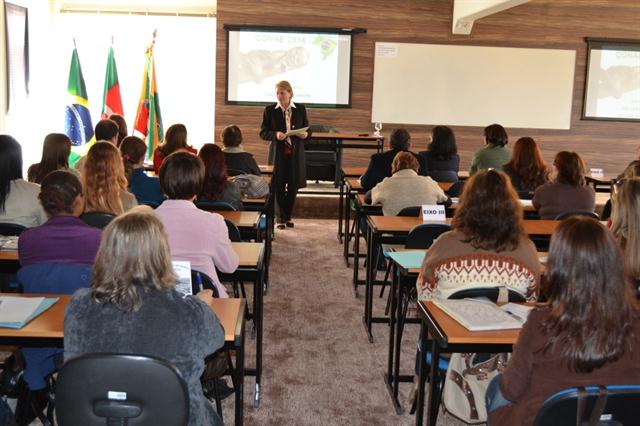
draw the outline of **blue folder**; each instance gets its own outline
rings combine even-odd
[[[420,268],[424,259],[426,252],[425,250],[409,250],[407,251],[397,251],[389,252],[388,255],[395,262],[400,266],[406,269]]]
[[[24,321],[20,322],[0,322],[0,327],[17,329],[21,328],[55,304],[59,299],[57,298],[45,298],[40,304]]]

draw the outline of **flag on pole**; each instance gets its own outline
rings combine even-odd
[[[65,110],[65,132],[72,142],[72,151],[69,161],[72,167],[77,162],[80,157],[86,153],[89,144],[92,140],[94,131],[90,115],[88,98],[75,41],[71,61],[67,88],[70,100]]]
[[[113,47],[111,45],[108,55],[105,79],[101,115],[103,120],[113,114],[117,114],[124,116],[120,91],[119,82],[116,64]]]
[[[146,61],[143,76],[143,81],[141,94],[134,124],[134,130],[138,132],[146,138],[147,148],[147,158],[151,158],[155,149],[164,136],[160,108],[159,99],[157,91],[153,53],[153,49],[155,42],[156,33],[154,30],[153,40],[146,50]]]

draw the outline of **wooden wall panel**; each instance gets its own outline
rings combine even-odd
[[[571,130],[507,129],[512,144],[520,136],[532,136],[540,143],[549,162],[558,150],[575,150],[583,156],[588,167],[602,167],[607,172],[617,172],[640,153],[640,123],[585,121],[580,119],[584,86],[586,55],[585,37],[640,39],[640,2],[636,0],[536,0],[477,21],[470,36],[451,35],[452,2],[448,0],[412,0],[300,1],[218,0],[217,20],[216,111],[216,134],[226,125],[232,123],[240,126],[247,146],[261,163],[266,162],[266,144],[257,137],[263,108],[225,104],[226,35],[223,24],[283,25],[317,27],[364,27],[368,33],[354,36],[352,109],[309,109],[310,122],[331,124],[341,131],[373,131],[370,123],[374,43],[378,41],[520,47],[573,49],[577,51]],[[468,167],[473,153],[482,146],[482,127],[454,127],[464,168]],[[411,133],[415,151],[424,150],[431,126],[406,126]],[[367,164],[370,151],[347,150],[344,164],[354,166]],[[384,123],[383,133],[387,134],[396,125]],[[522,113],[527,114],[527,99],[522,99]]]

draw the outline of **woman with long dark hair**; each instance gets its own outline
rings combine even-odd
[[[40,184],[46,175],[54,170],[69,169],[69,165],[68,161],[71,150],[71,141],[67,135],[59,133],[50,133],[45,138],[43,144],[42,156],[41,161],[30,166],[27,173],[28,181]]]
[[[144,164],[147,146],[143,140],[135,136],[127,136],[122,141],[119,148],[122,156],[124,168],[125,176],[127,178],[129,191],[134,194],[139,203],[146,203],[154,205],[159,205],[164,199],[158,177],[153,176],[149,176],[145,173]]]
[[[536,415],[546,398],[563,389],[580,386],[616,384],[637,384],[640,376],[640,314],[626,279],[622,254],[611,232],[594,219],[574,216],[563,221],[556,229],[551,240],[547,269],[547,276],[551,292],[549,305],[531,311],[515,345],[513,354],[503,375],[492,382],[487,392],[487,403],[491,425],[531,425]]]
[[[426,165],[427,175],[437,181],[458,182],[458,177],[459,165],[460,159],[457,150],[456,139],[452,129],[447,126],[435,126],[431,132],[431,140],[426,150],[418,153],[426,159]]]
[[[8,135],[0,135],[0,222],[22,225],[26,227],[33,227],[43,223],[48,219],[38,199],[40,189],[39,185],[25,181],[22,172],[22,150],[20,144],[12,137]]]
[[[195,149],[187,143],[187,130],[185,124],[172,124],[167,130],[163,141],[155,150],[153,154],[153,166],[156,173],[158,173],[164,159],[172,153],[180,151],[186,151],[196,155],[197,150]]]
[[[586,184],[584,163],[581,157],[575,152],[561,151],[555,155],[554,164],[555,176],[550,182],[540,186],[535,190],[532,202],[537,211],[542,219],[553,219],[561,213],[569,211],[588,211],[593,212],[595,208],[595,190]]]
[[[243,210],[243,205],[241,199],[241,192],[236,184],[228,180],[225,158],[224,154],[220,147],[214,144],[206,144],[202,146],[198,155],[203,161],[205,168],[205,178],[202,190],[198,196],[198,201],[221,201],[226,202],[233,206],[236,210]]]
[[[533,138],[527,137],[522,137],[516,142],[514,146],[511,160],[503,166],[503,171],[510,177],[512,184],[517,191],[522,192],[533,192],[537,187],[549,181],[549,172],[540,150]]]

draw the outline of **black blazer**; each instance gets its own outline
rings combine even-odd
[[[366,192],[374,187],[386,177],[390,177],[392,174],[392,162],[399,150],[394,149],[381,153],[377,153],[372,155],[367,169],[360,179],[362,187]],[[425,159],[417,154],[412,153],[418,161],[420,166],[419,170],[419,174],[423,176],[426,175]]]
[[[263,115],[263,120],[261,125],[260,136],[264,141],[270,141],[268,163],[274,165],[273,179],[277,181],[282,174],[289,171],[283,170],[281,166],[283,163],[281,159],[284,155],[285,141],[278,141],[276,137],[277,132],[286,132],[286,125],[284,117],[284,111],[279,108],[276,108],[277,104],[272,104],[265,107]],[[305,156],[303,139],[295,136],[291,138],[293,146],[293,175],[298,188],[302,188],[306,186],[306,177]],[[305,107],[301,104],[294,104],[296,106],[292,108],[291,123],[291,129],[297,129],[309,126]]]

